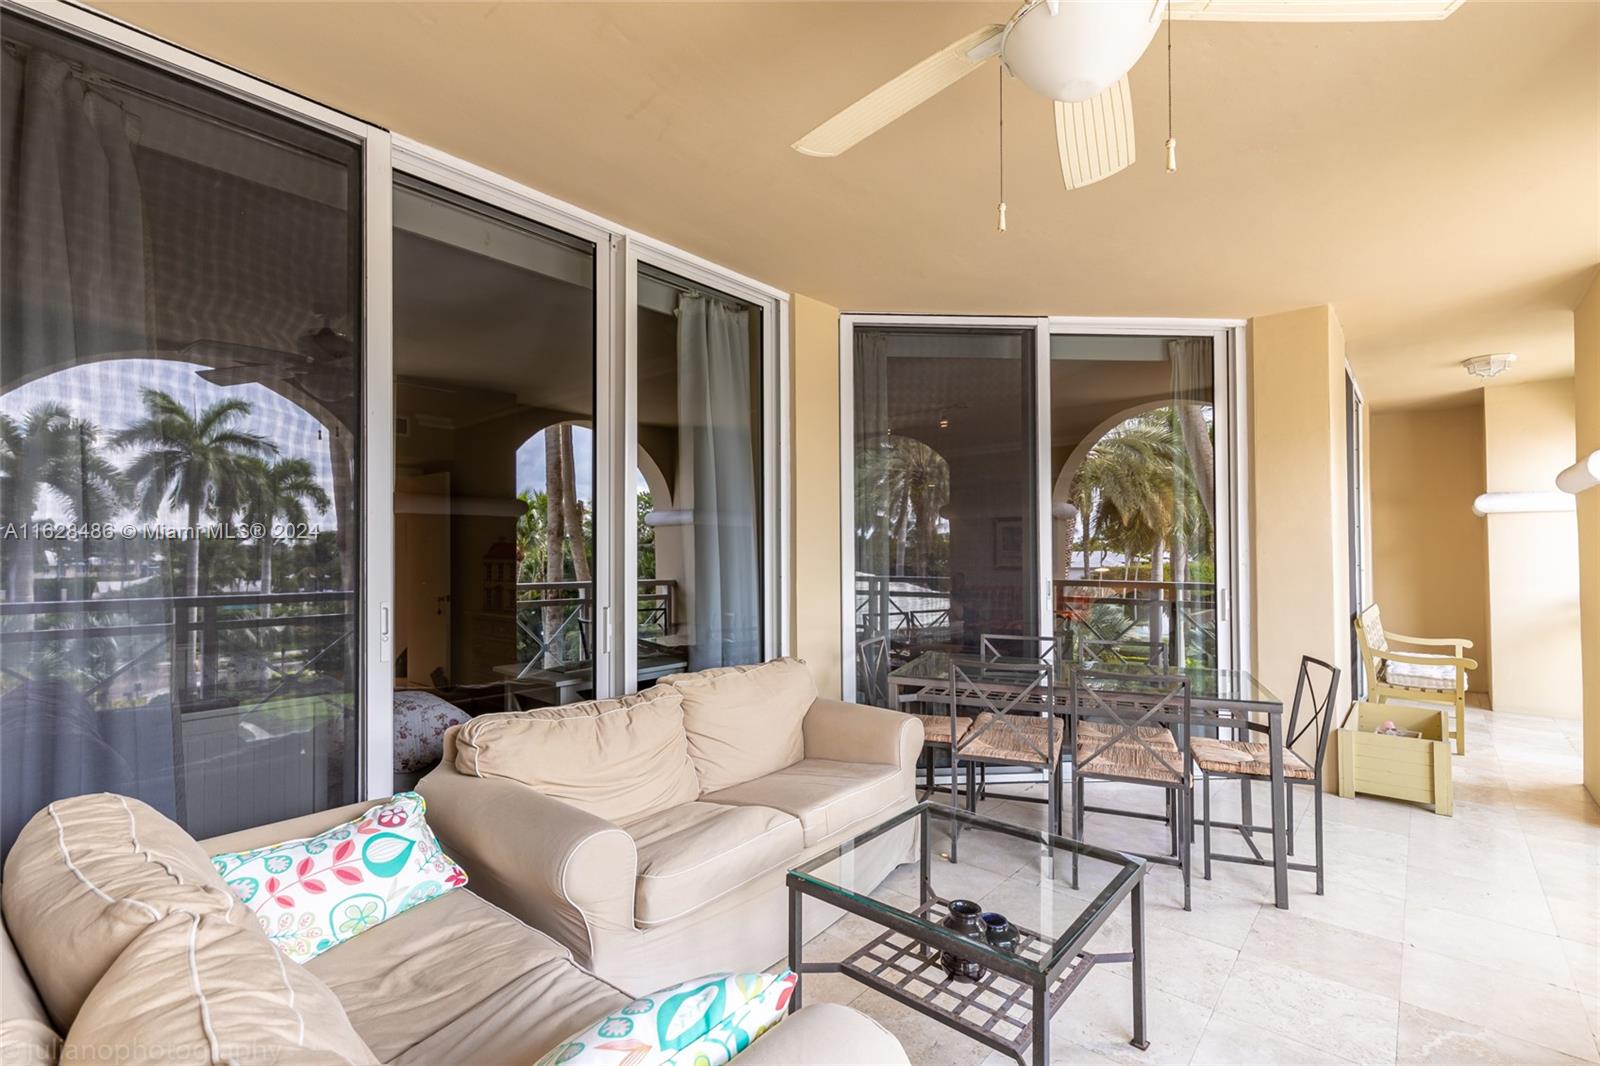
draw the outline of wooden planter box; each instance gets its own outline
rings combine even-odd
[[[1380,704],[1357,702],[1341,729],[1337,730],[1339,794],[1345,798],[1361,793],[1433,805],[1436,814],[1449,816],[1453,813],[1451,756],[1446,712],[1390,703]],[[1388,720],[1400,728],[1422,733],[1420,738],[1411,738],[1379,734],[1373,731]]]

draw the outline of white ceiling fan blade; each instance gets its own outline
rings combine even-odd
[[[1056,130],[1063,180],[1068,189],[1080,188],[1103,179],[1131,165],[1135,160],[1133,113],[1128,77],[1124,75],[1117,83],[1095,96],[1080,102],[1056,101],[1055,106]]]
[[[807,155],[829,157],[840,154],[970,73],[997,53],[1003,25],[988,25],[949,45],[873,91],[829,119],[792,145],[795,150]]]
[[[1171,0],[1171,15],[1175,20],[1318,22],[1365,22],[1442,20],[1455,11],[1464,0]]]

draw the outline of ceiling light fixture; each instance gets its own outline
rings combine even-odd
[[[1461,365],[1471,375],[1485,379],[1490,379],[1506,371],[1517,359],[1516,353],[1498,353],[1473,357],[1463,361]]]

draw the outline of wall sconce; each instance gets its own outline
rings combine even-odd
[[[1575,495],[1600,485],[1600,449],[1597,449],[1557,475],[1556,484],[1562,492]]]

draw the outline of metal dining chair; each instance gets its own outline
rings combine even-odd
[[[1191,743],[1195,720],[1186,677],[1093,670],[1074,670],[1068,704],[1070,744],[1073,755],[1073,839],[1083,840],[1086,813],[1162,821],[1169,827],[1170,853],[1140,855],[1148,861],[1178,866],[1184,885],[1184,910],[1191,909],[1194,764]],[[1155,787],[1165,791],[1165,814],[1086,804],[1085,787],[1090,780]],[[1073,854],[1072,885],[1077,886],[1078,862]]]
[[[974,770],[991,765],[1021,766],[1045,771],[1048,779],[1048,832],[1060,836],[1062,817],[1061,790],[1061,757],[1066,734],[1054,711],[1055,703],[1053,671],[1048,663],[956,659],[951,660],[949,680],[950,751],[951,781],[950,804],[956,806],[956,782],[960,779],[962,763],[966,764],[966,809],[975,812],[978,795]],[[953,823],[949,860],[956,862],[960,822]],[[962,709],[977,711],[976,718],[959,718]]]
[[[1039,636],[987,633],[980,636],[979,654],[981,659],[989,661],[1008,659],[1025,659],[1048,663],[1056,662],[1058,647],[1057,637],[1053,635]]]
[[[886,633],[867,637],[858,641],[856,651],[856,701],[872,706],[889,707],[888,675],[889,671],[889,639]]]
[[[1323,836],[1323,770],[1335,713],[1340,669],[1312,656],[1302,656],[1283,752],[1287,854],[1294,855],[1294,829],[1293,798],[1296,785],[1311,786],[1314,808],[1314,861],[1310,863],[1287,862],[1288,869],[1315,873],[1317,895],[1324,895],[1325,879]],[[1250,833],[1272,831],[1273,827],[1250,824],[1247,812],[1242,822],[1214,822],[1211,816],[1211,780],[1241,780],[1243,789],[1249,789],[1255,780],[1270,780],[1270,746],[1264,742],[1234,739],[1195,738],[1192,744],[1194,760],[1202,772],[1202,823],[1205,879],[1212,878],[1212,860],[1257,865],[1270,865],[1271,859],[1262,855]],[[1237,830],[1253,854],[1249,856],[1213,853],[1211,841],[1212,827]],[[1293,749],[1307,735],[1316,737],[1314,752],[1310,762]]]

